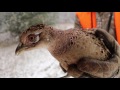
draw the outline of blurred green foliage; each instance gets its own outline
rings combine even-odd
[[[57,13],[55,12],[11,12],[11,13],[5,16],[5,18],[4,22],[8,28],[7,30],[11,32],[12,35],[16,35],[20,34],[23,30],[27,29],[29,26],[42,23],[47,25],[51,25],[55,24],[58,17],[57,18]]]

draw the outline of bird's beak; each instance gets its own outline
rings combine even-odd
[[[17,47],[15,51],[15,54],[18,55],[23,51],[25,47],[24,47],[22,43],[20,43]]]

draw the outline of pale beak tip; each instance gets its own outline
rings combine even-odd
[[[16,48],[15,55],[17,55],[18,57],[19,53],[19,52]]]
[[[19,55],[21,51],[22,45],[23,44],[19,44],[16,49],[15,51],[15,55]]]
[[[17,52],[15,52],[15,55],[18,56],[20,54]]]

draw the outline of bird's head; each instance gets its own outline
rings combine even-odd
[[[17,55],[21,53],[23,51],[30,50],[37,47],[37,46],[41,47],[39,46],[44,46],[46,38],[47,38],[45,34],[45,25],[41,24],[33,26],[32,26],[26,30],[20,35],[19,40],[19,44],[16,49],[15,54],[17,54]]]

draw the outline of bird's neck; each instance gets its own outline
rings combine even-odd
[[[64,31],[57,29],[56,29],[49,27],[50,28],[46,29],[45,33],[46,31],[46,40],[48,45],[49,45],[55,42],[58,37],[62,37],[62,34],[60,34],[64,32]]]

